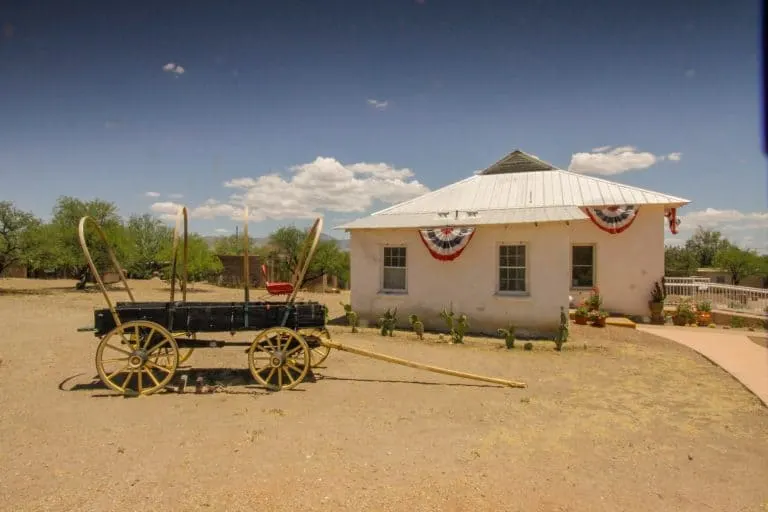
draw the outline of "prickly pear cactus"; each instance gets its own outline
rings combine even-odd
[[[351,328],[351,332],[354,333],[359,332],[357,331],[358,321],[358,315],[352,308],[351,304],[347,304],[340,302],[345,311],[345,314],[348,324]]]
[[[456,328],[454,329],[453,338],[454,343],[460,344],[463,343],[464,338],[466,331],[469,326],[468,318],[466,314],[461,314],[458,318]]]
[[[388,308],[384,314],[379,320],[380,332],[382,336],[393,336],[394,329],[396,324],[397,314],[397,307],[393,311]]]
[[[424,325],[417,315],[413,314],[409,316],[409,321],[412,327],[418,338],[418,339],[423,340],[424,329]]]

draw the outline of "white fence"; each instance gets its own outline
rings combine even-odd
[[[675,305],[685,298],[691,298],[694,302],[709,301],[712,305],[712,310],[738,311],[755,315],[768,316],[768,289],[712,283],[708,277],[665,277],[665,291],[667,295],[667,304]]]

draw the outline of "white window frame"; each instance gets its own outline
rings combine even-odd
[[[530,256],[529,247],[527,242],[500,242],[496,244],[495,256],[494,254],[496,271],[494,276],[495,282],[496,294],[503,296],[512,296],[525,297],[530,296]],[[505,290],[501,289],[501,268],[523,268],[525,273],[524,283],[525,291]],[[525,262],[525,267],[502,267],[501,262],[501,247],[523,247]]]
[[[597,285],[597,247],[595,243],[572,243],[571,245],[569,257],[569,288],[572,290],[590,290]],[[593,283],[589,286],[575,286],[573,283],[573,272],[574,268],[573,253],[575,247],[592,247],[592,264],[591,262],[592,269]]]
[[[408,250],[407,246],[403,244],[404,245],[387,245],[382,247],[381,252],[382,257],[381,261],[380,292],[388,294],[406,294],[408,289]],[[404,289],[396,289],[386,288],[384,284],[385,283],[384,276],[385,273],[388,268],[396,268],[398,269],[403,268],[405,275]],[[389,249],[401,249],[405,250],[405,267],[390,267],[385,266],[386,252]]]

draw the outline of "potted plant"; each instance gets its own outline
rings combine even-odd
[[[574,314],[574,320],[576,324],[582,325],[586,325],[588,322],[589,310],[585,303],[582,303],[576,310]]]
[[[679,326],[684,326],[695,323],[696,315],[692,305],[688,299],[682,301],[678,304],[675,312],[672,317],[674,325]]]
[[[586,300],[585,302],[590,311],[595,311],[599,310],[602,304],[602,298],[599,292],[599,288],[596,286],[592,288],[590,296]]]
[[[705,300],[698,303],[696,307],[696,321],[699,326],[708,326],[712,321],[711,311],[712,307],[711,302],[707,300]]]
[[[651,313],[651,321],[655,324],[664,324],[664,304],[666,297],[666,295],[663,282],[665,278],[662,278],[662,285],[657,281],[655,282],[654,287],[651,293],[651,299],[649,302],[649,306]]]
[[[589,313],[589,319],[592,326],[597,327],[605,327],[606,323],[606,318],[609,316],[607,312],[601,309],[599,310],[594,310]]]

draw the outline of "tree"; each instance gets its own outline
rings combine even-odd
[[[56,249],[59,256],[59,264],[72,270],[81,275],[86,271],[88,267],[79,243],[78,226],[81,217],[87,215],[93,217],[100,225],[104,231],[108,242],[115,252],[116,256],[121,263],[125,261],[130,252],[130,244],[121,220],[117,213],[117,207],[112,203],[97,199],[86,202],[75,198],[63,196],[59,198],[53,212],[53,218],[51,223],[54,227]],[[89,223],[86,227],[86,241],[97,269],[102,270],[112,267],[106,248],[91,225]]]
[[[712,267],[714,264],[714,259],[717,252],[731,245],[722,235],[719,231],[708,229],[698,226],[697,229],[690,239],[686,241],[685,247],[690,250],[695,254],[700,267]]]
[[[270,235],[270,243],[273,248],[273,255],[279,259],[282,273],[292,276],[297,269],[306,238],[308,233],[302,231],[294,226],[280,228]],[[306,274],[299,287],[325,274],[341,276],[348,273],[348,259],[333,240],[321,240],[318,245]]]
[[[754,250],[745,250],[729,244],[726,248],[722,249],[715,254],[714,263],[717,267],[730,272],[733,285],[738,285],[745,277],[759,273],[761,266],[760,256]]]
[[[131,276],[138,278],[149,278],[154,271],[159,271],[162,267],[159,257],[163,250],[172,246],[173,230],[158,219],[149,214],[139,216],[135,215],[130,217],[126,226],[127,236],[130,243],[130,248],[127,268]],[[183,233],[180,233],[180,248],[182,241]]]
[[[242,236],[234,235],[230,235],[228,236],[217,239],[214,245],[214,253],[220,255],[244,255],[244,241]],[[266,257],[267,249],[258,245],[255,239],[249,236],[249,255],[261,256],[262,258]]]
[[[35,239],[31,235],[32,231],[41,223],[32,213],[25,212],[15,207],[11,201],[0,201],[0,274],[14,263],[22,262]]]
[[[210,249],[207,243],[203,237],[197,234],[192,234],[188,236],[188,261],[187,265],[188,277],[189,282],[205,280],[220,272],[223,268],[220,260]],[[165,262],[168,262],[163,271],[164,278],[169,279],[171,274],[172,248],[170,244],[160,252],[160,259]],[[181,244],[178,250],[177,276],[182,276],[183,255]]]
[[[698,267],[698,262],[696,254],[691,250],[685,247],[667,246],[665,249],[665,275],[672,277],[686,277],[694,275]]]

